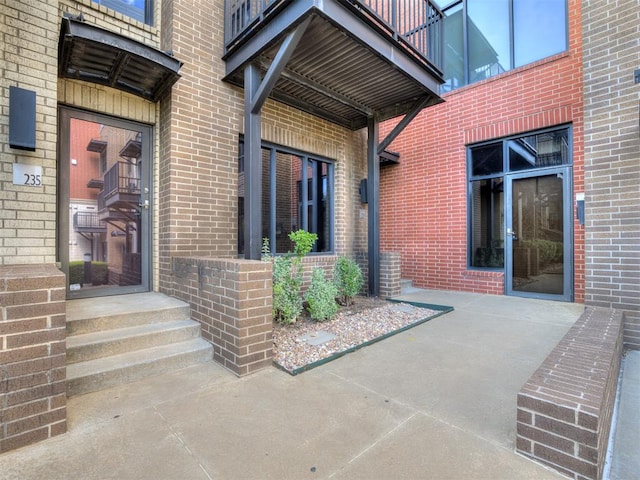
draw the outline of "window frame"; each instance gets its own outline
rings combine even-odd
[[[565,25],[564,40],[565,45],[564,49],[552,54],[544,56],[520,65],[516,65],[516,61],[514,6],[514,0],[508,0],[509,32],[509,62],[511,66],[503,72],[499,72],[482,79],[471,81],[469,51],[468,0],[454,0],[441,7],[445,20],[445,31],[446,29],[446,19],[450,10],[462,5],[462,27],[463,57],[463,83],[457,86],[444,84],[441,87],[441,93],[446,93],[471,84],[520,68],[548,57],[566,52],[569,48],[569,13],[568,0],[564,0]],[[446,46],[445,44],[444,54],[446,57]],[[444,62],[446,65],[446,58]]]
[[[503,267],[481,267],[472,265],[473,261],[473,238],[474,234],[473,227],[473,183],[484,180],[493,180],[502,178],[504,186],[508,177],[522,177],[539,175],[540,172],[555,170],[561,167],[573,167],[573,124],[561,124],[550,127],[520,133],[504,137],[491,139],[473,144],[466,145],[466,162],[467,216],[466,220],[467,230],[467,255],[466,264],[468,270],[477,271],[504,271],[506,267],[506,255],[503,259]],[[554,132],[566,130],[567,134],[567,162],[560,165],[543,166],[524,170],[514,170],[510,168],[509,149],[510,142],[520,138]],[[472,149],[498,143],[502,144],[502,158],[503,166],[502,171],[484,175],[473,175],[472,154]],[[503,201],[503,210],[500,228],[503,232],[503,241],[506,234],[505,225],[506,206],[509,199],[504,196]]]
[[[317,198],[313,195],[322,194],[316,186],[312,186],[313,198],[309,199],[309,184],[313,178],[308,176],[308,171],[310,167],[315,172],[322,172],[322,164],[327,166],[326,180],[327,210],[327,245],[324,251],[317,251],[317,241],[309,255],[332,255],[335,251],[335,160],[319,155],[266,141],[261,141],[261,152],[268,151],[268,168],[269,210],[268,237],[272,255],[281,255],[287,252],[278,252],[276,247],[277,221],[277,161],[278,153],[299,158],[300,163],[301,178],[294,181],[301,192],[295,206],[301,224],[298,228],[311,232],[309,225],[315,225],[317,231],[320,213],[319,208],[322,198]],[[244,173],[245,160],[244,135],[239,137],[238,175]],[[243,229],[238,215],[238,255],[243,255],[244,246],[241,250],[241,240],[240,235]],[[244,217],[247,211],[244,206],[244,197],[239,197],[238,213],[242,208]],[[309,220],[308,207],[313,208],[316,213]],[[263,178],[263,188],[265,183]],[[239,203],[243,203],[241,208]]]
[[[92,2],[105,7],[121,14],[136,21],[138,21],[147,25],[152,26],[154,25],[154,0],[144,0],[144,7],[142,12],[144,17],[143,20],[130,16],[127,12],[122,9],[117,8],[117,4],[112,0],[92,0]]]

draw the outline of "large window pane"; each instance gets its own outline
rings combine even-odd
[[[151,6],[152,0],[94,0],[94,2],[114,10],[143,23],[152,24],[151,14],[152,10]]]
[[[502,142],[471,148],[471,176],[482,176],[500,173],[504,172],[503,159],[503,151]]]
[[[465,84],[464,53],[463,14],[462,3],[445,11],[444,30],[444,37],[445,41],[444,48],[444,77],[445,83],[440,87],[443,92],[450,91],[464,85]]]
[[[566,50],[567,46],[566,23],[567,25],[565,0],[514,0],[514,46],[515,66],[518,67]]]
[[[333,167],[331,163],[295,154],[277,147],[262,147],[261,165],[262,169],[262,191],[261,210],[262,232],[262,238],[269,238],[271,253],[285,253],[294,250],[294,246],[289,237],[289,233],[301,229],[318,234],[318,239],[313,248],[313,252],[328,252],[332,250],[332,190]],[[253,213],[246,210],[244,205],[245,187],[244,169],[245,163],[243,143],[241,143],[239,163],[238,252],[244,254],[244,226],[245,216]]]
[[[472,83],[498,74],[511,69],[510,52],[510,29],[509,0],[467,0],[468,19],[467,23],[468,35],[469,81]]]
[[[471,182],[471,267],[502,268],[504,264],[504,242],[503,235],[504,215],[503,192],[503,178],[497,178]]]
[[[555,131],[513,139],[508,141],[509,160],[509,169],[512,171],[518,171],[530,169],[563,165],[569,163],[568,133],[568,129],[564,129]]]
[[[280,152],[278,152],[276,163],[276,192],[275,211],[276,217],[275,248],[274,252],[281,253],[294,250],[294,246],[288,236],[292,232],[302,228],[302,213],[298,207],[300,198],[300,184],[302,176],[302,161],[300,157]],[[268,212],[268,205],[263,205],[263,212]]]

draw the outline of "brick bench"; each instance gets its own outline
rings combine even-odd
[[[520,453],[555,469],[561,473],[575,479],[600,479],[604,466],[623,348],[624,314],[620,311],[602,308],[587,307],[582,315],[519,392],[517,399],[517,435],[516,450]]]

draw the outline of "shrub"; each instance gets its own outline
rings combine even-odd
[[[326,321],[334,316],[338,310],[338,305],[335,300],[338,292],[336,286],[325,278],[324,271],[320,268],[314,268],[312,273],[311,284],[305,295],[305,299],[308,304],[307,309],[312,319],[318,321]]]
[[[100,285],[108,283],[108,267],[106,262],[92,261],[91,264],[91,275],[92,277],[88,283],[95,285]],[[69,262],[69,284],[77,284],[84,285],[85,281],[84,276],[85,262],[81,260]]]
[[[273,317],[277,322],[290,324],[295,322],[303,309],[303,301],[300,293],[303,277],[303,271],[302,258],[311,251],[313,244],[317,239],[317,235],[303,230],[289,233],[289,237],[294,244],[295,257],[289,252],[281,256],[272,257],[270,250],[268,238],[263,238],[262,250],[262,260],[273,262]]]
[[[336,262],[334,269],[334,281],[337,291],[338,302],[343,305],[349,305],[354,297],[360,292],[364,283],[363,275],[359,266],[352,260],[346,257],[342,256]]]

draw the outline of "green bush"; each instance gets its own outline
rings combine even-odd
[[[93,261],[91,264],[91,271],[92,277],[88,283],[95,285],[102,285],[108,283],[108,267],[106,262]],[[77,261],[73,261],[69,262],[69,284],[77,284],[84,285],[85,282],[84,275],[85,262],[81,260]]]
[[[84,284],[84,261],[70,261],[69,264],[69,284]]]
[[[301,276],[294,275],[292,271],[292,257],[284,256],[273,258],[273,317],[277,322],[289,324],[295,323],[303,308],[303,303],[300,294],[301,280]]]
[[[294,244],[295,257],[290,251],[281,256],[272,257],[270,250],[268,238],[263,238],[262,250],[262,260],[273,262],[273,317],[277,322],[289,324],[295,323],[303,308],[303,301],[300,293],[303,277],[303,269],[302,260],[304,256],[310,252],[317,238],[316,234],[307,232],[303,230],[289,233],[289,237]]]
[[[336,286],[325,278],[324,271],[320,268],[314,268],[312,273],[311,284],[305,295],[305,299],[308,305],[307,309],[312,319],[318,321],[326,321],[333,317],[337,312],[339,307],[335,300],[338,292]]]
[[[349,305],[354,297],[361,291],[364,281],[360,267],[352,260],[343,256],[338,258],[335,265],[333,274],[335,288],[336,286],[338,302],[343,305]]]

